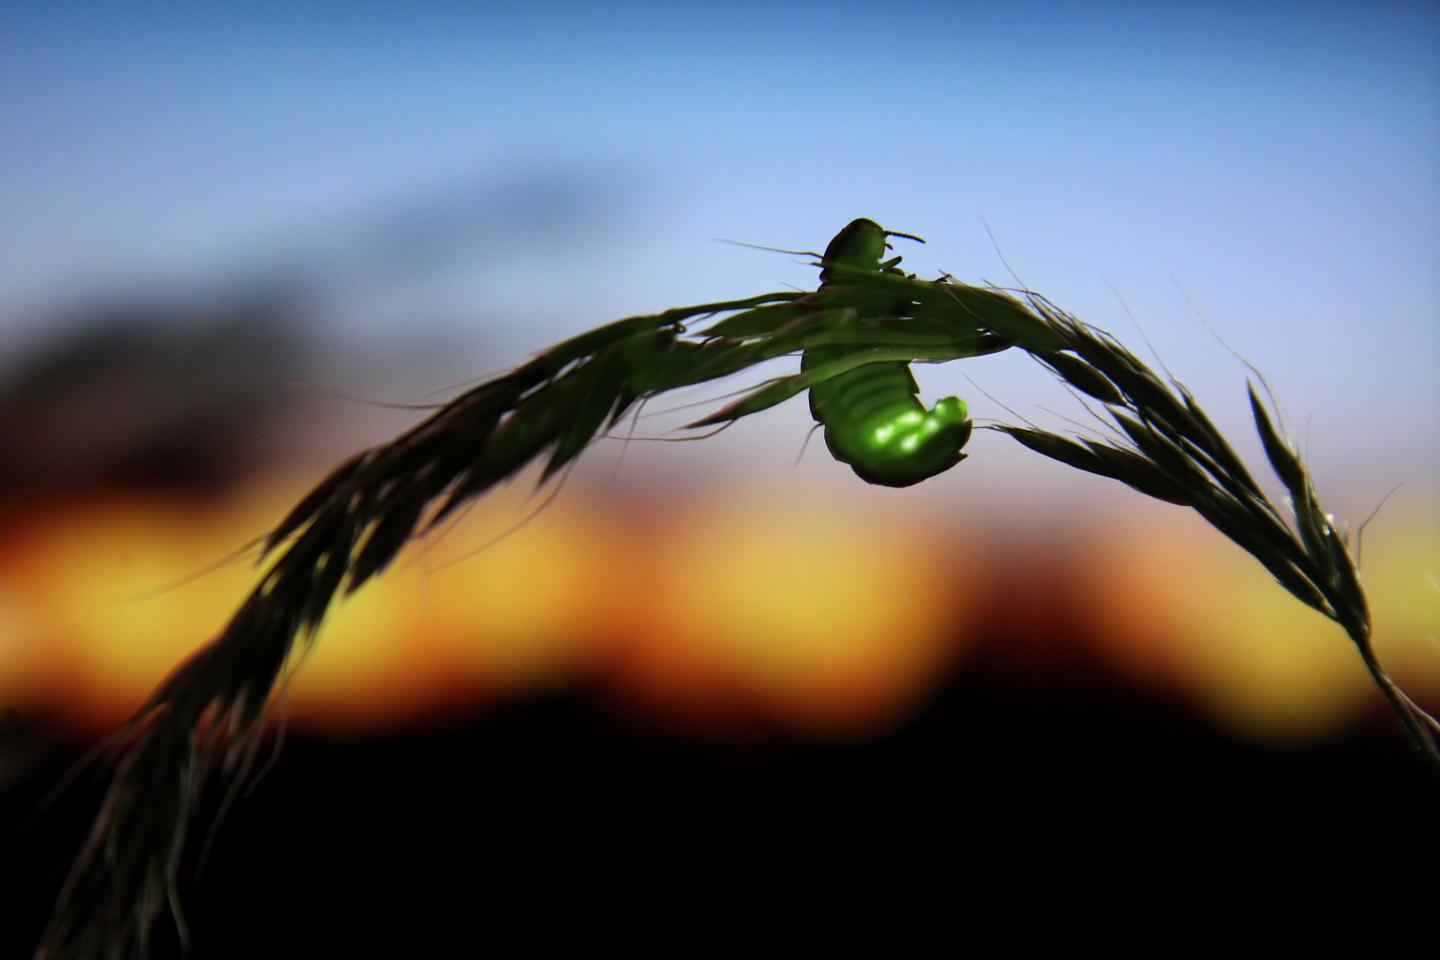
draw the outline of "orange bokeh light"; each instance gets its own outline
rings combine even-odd
[[[663,641],[684,648],[688,673],[720,678],[736,695],[756,705],[776,722],[811,733],[851,732],[887,723],[936,684],[958,649],[950,642],[964,608],[952,590],[961,578],[947,570],[939,544],[920,525],[895,516],[875,517],[841,511],[811,498],[778,498],[773,493],[729,499],[669,528],[660,547],[654,590],[661,623],[669,624]],[[681,671],[653,671],[650,682],[684,681]]]
[[[922,516],[877,500],[848,500],[779,485],[769,490],[698,495],[663,508],[614,505],[575,489],[522,529],[491,543],[529,512],[523,487],[486,498],[457,529],[411,545],[391,569],[353,597],[337,600],[316,642],[297,663],[285,697],[293,721],[319,730],[363,732],[408,723],[461,704],[577,683],[612,688],[658,715],[722,726],[757,723],[807,735],[849,736],[893,724],[919,705],[967,653],[981,613],[1012,629],[1037,602],[1097,641],[1093,653],[1132,681],[1185,698],[1241,736],[1300,743],[1328,735],[1380,703],[1356,654],[1337,626],[1295,601],[1243,553],[1186,511],[1150,504],[1054,534],[1053,568],[1007,562],[1006,541],[973,550]],[[290,505],[301,486],[288,482],[256,487],[245,497],[222,503],[111,499],[29,511],[0,544],[0,706],[47,711],[91,733],[126,717],[187,654],[215,635],[259,576],[244,558],[170,590],[154,589],[192,574],[260,532]],[[1440,526],[1395,518],[1368,533],[1366,579],[1375,615],[1377,647],[1397,678],[1423,702],[1440,698],[1440,590],[1435,575]],[[1067,642],[1029,655],[1075,657]]]
[[[1339,627],[1295,599],[1249,556],[1190,513],[1161,505],[1146,505],[1155,517],[1110,518],[1094,532],[1094,562],[1084,569],[1102,652],[1119,670],[1150,685],[1180,691],[1219,724],[1243,737],[1278,743],[1305,743],[1328,736],[1352,722],[1368,704],[1379,705],[1358,654]]]

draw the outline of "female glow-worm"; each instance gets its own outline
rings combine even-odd
[[[869,483],[900,487],[912,485],[949,469],[965,457],[961,451],[973,431],[966,403],[954,395],[940,400],[928,411],[918,398],[918,386],[906,362],[869,362],[811,387],[810,406],[814,419],[823,426],[827,446],[836,459],[851,466],[855,473]],[[829,285],[844,282],[846,272],[857,270],[895,270],[895,261],[882,262],[889,236],[903,236],[864,218],[852,221],[828,245],[822,259],[821,292]],[[815,347],[804,350],[802,371],[836,361],[856,351],[854,347]],[[868,317],[855,322],[883,323],[885,318]]]

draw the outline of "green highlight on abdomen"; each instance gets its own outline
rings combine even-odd
[[[965,402],[957,397],[944,398],[928,411],[918,399],[918,387],[906,362],[880,362],[865,364],[809,388],[811,409],[814,419],[825,427],[826,444],[836,459],[848,464],[865,482],[896,487],[909,486],[941,473],[965,458],[961,450],[970,437],[972,427]],[[889,236],[910,236],[887,231],[871,220],[862,217],[851,222],[834,237],[822,257],[821,288],[846,282],[844,274],[835,267],[869,270],[893,269],[899,258],[882,264]],[[844,358],[853,351],[824,347],[807,349],[802,357],[802,371]]]
[[[918,400],[918,387],[906,363],[881,362],[864,365],[811,388],[810,403],[813,417],[825,427],[825,443],[835,458],[847,464],[866,482],[896,487],[910,486],[949,469],[965,457],[961,452],[973,429],[965,402],[956,396],[939,400],[931,411]],[[802,370],[841,358],[843,351],[807,349],[802,361]]]

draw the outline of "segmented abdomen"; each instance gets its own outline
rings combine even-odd
[[[927,411],[918,399],[918,387],[907,364],[900,362],[879,362],[864,365],[810,388],[811,415],[825,428],[825,440],[834,458],[848,464],[866,482],[897,487],[910,486],[948,469],[964,458],[961,450],[972,432],[965,403],[955,396],[938,401],[934,410]],[[807,350],[802,359],[802,370],[844,358],[850,350],[821,348]]]

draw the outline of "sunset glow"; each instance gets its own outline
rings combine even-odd
[[[482,504],[459,526],[415,544],[388,574],[337,604],[315,644],[303,648],[284,696],[293,722],[333,733],[385,729],[466,704],[580,683],[600,685],[658,715],[708,724],[761,723],[807,735],[848,735],[884,727],[914,709],[975,648],[982,602],[1002,589],[1007,603],[983,608],[1023,625],[1034,611],[1084,600],[1059,616],[1094,625],[1094,656],[1132,683],[1183,698],[1236,735],[1298,743],[1334,734],[1377,705],[1357,656],[1337,629],[1272,583],[1242,553],[1186,514],[1161,507],[1130,522],[1113,519],[1084,534],[1059,532],[1054,568],[1006,572],[1003,549],[955,541],[913,514],[877,515],[783,489],[703,499],[643,514],[617,513],[581,492],[564,498],[524,527],[494,542],[530,511],[521,492]],[[258,484],[252,496],[213,505],[115,499],[36,512],[0,545],[0,695],[6,704],[53,713],[69,725],[93,732],[123,719],[178,662],[217,631],[257,577],[249,559],[235,560],[187,583],[172,586],[250,539],[296,495],[299,483]],[[1440,540],[1433,526],[1398,523],[1368,546],[1379,646],[1397,675],[1421,697],[1440,696],[1434,631],[1440,622],[1440,593],[1426,576]]]

